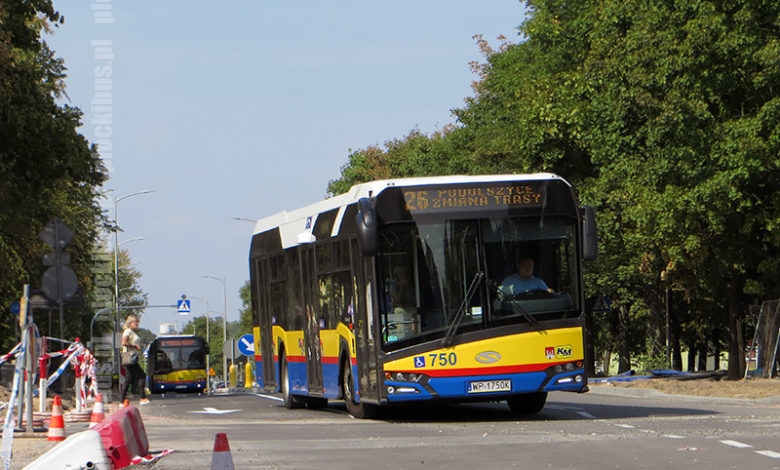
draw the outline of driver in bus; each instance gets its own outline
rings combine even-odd
[[[499,287],[500,292],[506,296],[514,296],[528,292],[543,291],[550,293],[555,292],[542,280],[534,275],[534,260],[529,256],[519,256],[516,261],[516,272],[503,280]]]

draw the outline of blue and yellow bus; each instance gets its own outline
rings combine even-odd
[[[154,339],[148,348],[147,364],[149,388],[152,393],[182,392],[196,392],[200,393],[206,391],[207,376],[206,359],[208,352],[208,345],[202,337],[189,335],[179,336],[160,336]]]
[[[356,185],[349,192],[297,210],[282,213],[257,221],[249,250],[252,305],[259,332],[255,347],[257,385],[268,392],[280,391],[288,408],[325,406],[329,400],[343,400],[354,417],[372,417],[382,406],[415,402],[506,401],[514,413],[536,413],[543,408],[549,391],[587,392],[583,308],[582,261],[596,257],[595,217],[591,208],[579,208],[574,189],[567,181],[553,174],[430,177],[377,181]],[[550,290],[511,292],[501,286],[503,280],[514,273],[517,257],[532,257],[535,276],[545,281]]]

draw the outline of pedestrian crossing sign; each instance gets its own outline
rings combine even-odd
[[[177,301],[177,309],[178,313],[183,314],[189,314],[191,310],[190,305],[190,300],[188,299],[181,299]]]

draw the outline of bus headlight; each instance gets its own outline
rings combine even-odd
[[[400,386],[396,387],[392,386],[388,386],[386,389],[388,395],[401,394],[418,394],[421,392],[415,388],[411,387],[406,387]]]
[[[411,372],[397,372],[385,371],[385,379],[390,381],[399,382],[427,383],[428,377],[424,374],[417,373]]]

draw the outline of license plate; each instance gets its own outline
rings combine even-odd
[[[478,381],[468,382],[467,393],[471,394],[474,393],[505,392],[511,391],[511,380],[507,379],[503,380],[498,380]]]

